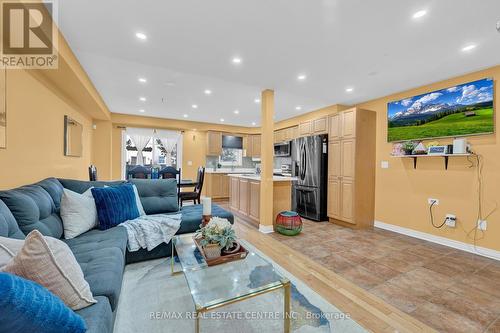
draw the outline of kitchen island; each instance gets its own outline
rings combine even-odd
[[[258,227],[260,218],[260,175],[229,174],[230,183],[229,190],[229,203],[230,207],[235,214],[250,223]],[[273,176],[273,212],[274,220],[279,212],[291,209],[291,194],[292,182],[297,179],[293,177]]]

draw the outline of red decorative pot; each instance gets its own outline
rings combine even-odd
[[[303,224],[300,216],[296,212],[288,211],[283,211],[277,215],[276,219],[275,230],[280,233],[289,236],[294,236],[300,233],[302,229]]]

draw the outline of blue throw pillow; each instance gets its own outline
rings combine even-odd
[[[86,324],[82,318],[63,303],[64,302],[45,288],[34,282],[8,273],[0,273],[0,332],[19,333],[84,333],[87,329]]]
[[[92,188],[92,194],[95,200],[99,223],[99,229],[104,230],[108,229],[126,221],[129,220],[135,219],[140,216],[137,205],[134,190],[132,184],[126,184],[117,186],[101,188]]]

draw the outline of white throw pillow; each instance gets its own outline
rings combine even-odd
[[[8,263],[4,266],[3,271],[8,272],[33,281],[45,287],[54,294],[58,296],[67,306],[74,310],[78,310],[98,302],[93,297],[88,284],[84,277],[82,270],[73,254],[67,244],[58,239],[42,235],[39,231],[33,230],[26,238],[23,246],[15,257]]]
[[[65,189],[64,189],[61,201],[60,215],[62,219],[64,230],[64,238],[68,240],[92,229],[98,225],[98,217],[95,202],[91,192],[91,188],[82,194],[81,194]]]
[[[134,191],[135,195],[136,202],[140,217],[146,215],[145,211],[142,205],[138,192],[138,190],[135,184],[132,184],[133,186]]]
[[[24,244],[24,240],[10,238],[4,237],[0,237],[0,270],[18,253]]]

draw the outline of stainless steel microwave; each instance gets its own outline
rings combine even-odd
[[[274,144],[274,156],[278,157],[282,157],[291,156],[291,141],[286,142],[278,143]]]

